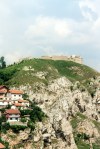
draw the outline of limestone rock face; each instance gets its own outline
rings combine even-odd
[[[27,140],[30,133],[30,129],[25,129],[24,131],[20,131],[19,136],[20,140]]]
[[[97,116],[99,119],[99,116],[96,110],[96,107],[94,103],[93,105],[93,100],[91,96],[87,90],[86,89],[82,91],[77,87],[79,83],[80,82],[77,82],[74,84],[64,77],[62,77],[55,80],[50,81],[47,87],[42,84],[39,84],[40,89],[35,92],[31,92],[30,96],[31,100],[36,102],[42,109],[47,115],[49,120],[48,120],[47,124],[45,124],[42,126],[43,128],[38,127],[39,130],[36,130],[35,133],[38,134],[34,136],[34,141],[37,142],[37,141],[42,139],[42,141],[46,142],[45,146],[49,149],[49,148],[77,149],[77,147],[74,140],[72,127],[70,123],[70,120],[73,115],[74,117],[76,113],[79,112],[83,113],[85,115],[89,118],[94,118]],[[88,122],[84,122],[82,125],[82,127],[87,125],[85,133],[89,131],[92,133],[88,134],[91,136],[93,132],[91,132],[90,129],[93,129],[94,133],[95,131],[95,136],[99,136],[98,131],[95,129],[93,124]],[[38,86],[38,84],[35,85]],[[70,88],[74,87],[73,88],[73,89]]]

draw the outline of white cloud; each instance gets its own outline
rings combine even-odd
[[[93,21],[94,17],[97,12],[95,3],[93,2],[95,1],[89,0],[80,0],[79,2],[79,6],[81,10],[82,14],[86,20]]]
[[[87,37],[87,32],[89,33],[89,31],[91,27],[91,23],[85,22],[77,22],[70,19],[61,19],[48,17],[40,16],[36,18],[33,25],[30,25],[27,29],[25,33],[25,36],[27,40],[32,42],[34,46],[34,44],[40,45],[51,44],[60,44],[58,43],[65,44],[83,44],[88,42],[89,40],[89,35]],[[85,30],[85,34],[84,32]]]
[[[60,19],[48,17],[41,16],[37,17],[34,24],[29,26],[25,34],[27,34],[25,35],[31,38],[34,36],[35,37],[39,37],[50,36],[55,35],[61,37],[65,37],[71,34],[72,33],[69,22],[66,22],[68,21],[62,19],[62,20]]]
[[[85,7],[87,7],[91,9],[92,11],[96,12],[96,8],[95,4],[93,0],[80,0],[79,3],[79,5],[81,9]]]

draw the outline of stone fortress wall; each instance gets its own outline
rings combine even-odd
[[[54,60],[58,60],[71,61],[81,64],[83,64],[83,60],[80,56],[72,55],[70,56],[42,56],[41,59]]]

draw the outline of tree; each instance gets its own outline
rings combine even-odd
[[[3,55],[0,59],[0,68],[3,68],[1,69],[6,68],[6,63],[4,59],[4,57]]]
[[[29,95],[28,97],[27,93],[25,93],[22,95],[23,99],[27,100],[28,98],[29,100]]]

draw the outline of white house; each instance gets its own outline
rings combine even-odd
[[[9,92],[7,94],[7,98],[15,101],[21,99],[22,99],[23,91],[17,90],[9,90]]]
[[[7,122],[20,121],[20,111],[17,109],[7,109],[4,114],[5,114],[7,121]]]

